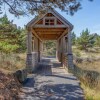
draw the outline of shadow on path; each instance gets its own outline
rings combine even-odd
[[[26,83],[24,84],[23,85],[24,90],[23,91],[24,95],[22,95],[20,100],[84,100],[84,95],[82,90],[79,85],[79,82],[78,82],[76,77],[66,72],[66,70],[64,73],[64,69],[61,66],[61,64],[56,62],[57,61],[54,61],[50,58],[51,59],[47,58],[49,59],[44,59],[42,60],[43,64],[44,65],[41,65],[37,71],[37,73],[32,75],[31,77],[27,79]],[[28,91],[30,92],[25,92]]]
[[[34,78],[27,78],[25,82],[23,83],[23,87],[34,87],[35,82]]]
[[[31,96],[35,98],[38,98],[40,100],[85,100],[83,98],[83,94],[84,93],[80,92],[80,88],[77,86],[76,86],[69,84],[55,84],[53,85],[44,85],[43,87],[39,88],[39,91],[38,89],[34,91],[34,92]]]

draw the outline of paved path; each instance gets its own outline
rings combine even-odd
[[[42,60],[43,65],[41,65],[41,66],[38,70],[36,74],[34,74],[30,75],[26,83],[25,85],[24,83],[24,87],[21,90],[20,96],[20,100],[84,100],[83,97],[84,97],[83,92],[79,85],[79,81],[76,78],[76,77],[71,74],[70,74],[63,68],[62,68],[60,63],[59,63],[54,59],[47,59],[45,60],[46,59]]]

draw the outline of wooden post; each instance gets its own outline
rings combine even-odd
[[[56,59],[58,59],[58,54],[59,46],[58,48],[59,43],[60,42],[56,41]]]
[[[72,48],[71,37],[71,33],[69,31],[68,36],[68,40],[67,47],[67,51],[68,63],[68,67],[69,71],[72,71],[74,69],[73,60]]]
[[[68,50],[68,54],[72,54],[72,50],[71,37],[71,33],[68,33],[68,46],[67,44],[68,48],[67,46]]]
[[[63,36],[62,39],[62,64],[64,68],[65,66],[65,45],[66,47],[65,40],[65,36]]]
[[[62,47],[63,51],[62,49],[64,55],[65,52],[66,54],[66,45],[65,36],[63,36],[62,40],[63,44],[62,42],[63,49]]]
[[[40,42],[38,38],[38,60],[40,63],[40,48],[41,50],[40,46]]]
[[[63,66],[63,60],[64,48],[64,37],[62,37],[61,40],[61,63]]]
[[[40,42],[40,61],[41,61],[43,50],[43,42]]]
[[[28,54],[32,53],[32,33],[30,32],[28,33],[27,34],[27,52]]]
[[[27,53],[26,66],[27,72],[32,72],[33,63],[32,62],[32,34],[33,33],[29,32],[27,34]]]
[[[64,66],[65,58],[66,49],[65,51],[66,46],[65,37],[64,35],[61,39],[61,61],[63,66]]]
[[[61,61],[60,56],[61,58],[61,46],[60,48],[61,44],[60,46],[61,42],[59,39],[58,44],[58,53],[59,63]]]
[[[34,51],[37,52],[38,52],[38,40],[35,36],[34,38]]]
[[[59,40],[57,40],[57,48],[56,52],[57,50],[57,55],[56,55],[59,62]]]

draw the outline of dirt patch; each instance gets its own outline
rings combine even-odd
[[[17,96],[18,98],[18,93],[21,85],[20,84],[14,77],[13,74],[7,74],[7,75],[1,71],[0,72],[0,100],[18,100]]]

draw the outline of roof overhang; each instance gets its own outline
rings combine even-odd
[[[38,37],[42,40],[44,39],[45,40],[56,40],[65,35],[73,29],[73,25],[66,19],[56,11],[54,10],[49,9],[51,10],[48,11],[44,14],[42,16],[38,16],[31,20],[26,26],[27,30],[31,31],[33,34],[34,35]],[[56,24],[57,25],[50,25],[50,26],[42,24],[43,25],[37,25],[37,24],[40,20],[44,20],[42,19],[47,17],[45,16],[49,13],[52,13],[50,14],[54,15],[54,17],[62,22],[64,24],[60,25]]]
[[[27,30],[29,28],[33,28],[36,23],[44,17],[47,13],[51,13],[63,22],[66,26],[67,27],[68,27],[70,31],[73,29],[73,25],[66,19],[55,10],[51,10],[51,9],[48,11],[40,17],[38,16],[37,16],[30,21],[26,26]]]

